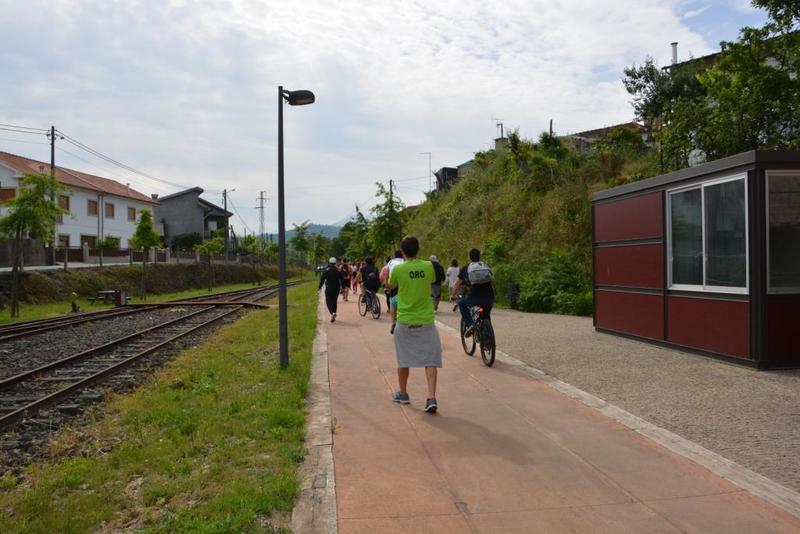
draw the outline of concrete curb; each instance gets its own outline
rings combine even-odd
[[[598,411],[677,454],[690,460],[751,493],[795,516],[800,518],[800,494],[742,466],[674,433],[646,421],[585,391],[564,382],[497,349],[496,359],[525,373],[535,379],[546,384],[560,392]],[[437,320],[436,323],[439,328],[455,336],[461,336],[457,330]]]
[[[299,470],[301,481],[301,488],[299,496],[292,513],[292,530],[296,533],[317,533],[334,534],[338,533],[336,502],[334,463],[332,449],[333,443],[327,339],[325,324],[324,303],[320,300],[317,313],[317,328],[312,350],[312,363],[306,427],[306,445],[309,451]]]

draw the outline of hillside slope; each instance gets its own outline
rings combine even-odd
[[[579,154],[563,145],[560,139],[543,134],[537,142],[520,139],[516,133],[509,136],[509,146],[498,151],[492,150],[476,154],[473,171],[448,191],[435,194],[419,206],[408,223],[406,232],[420,237],[424,255],[437,254],[445,266],[455,257],[462,266],[471,247],[479,248],[495,271],[499,299],[505,302],[509,282],[518,283],[520,291],[517,306],[522,310],[587,315],[592,311],[591,278],[591,237],[590,198],[594,191],[657,174],[654,158],[646,149],[638,135],[628,130],[616,130],[586,153]]]

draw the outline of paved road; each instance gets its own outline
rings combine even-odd
[[[388,400],[396,381],[393,339],[388,333],[388,321],[357,317],[354,302],[341,304],[336,323],[327,325],[328,357],[333,425],[333,449],[339,533],[357,532],[596,532],[800,532],[800,521],[738,487],[501,361],[490,370],[462,353],[457,335],[441,330],[445,361],[439,389],[439,414],[423,413],[425,395],[423,371],[412,370],[409,391],[413,403],[404,407]]]
[[[800,491],[800,371],[758,371],[614,336],[594,332],[590,318],[524,313],[507,310],[494,310],[493,321],[501,350],[545,372],[622,408],[650,422],[667,429],[796,491]],[[458,315],[440,309],[437,319],[457,329]]]

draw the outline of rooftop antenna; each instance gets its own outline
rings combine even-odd
[[[499,139],[500,138],[504,138],[504,129],[503,120],[505,119],[493,117],[489,120],[495,121],[496,125],[496,127],[500,133]]]

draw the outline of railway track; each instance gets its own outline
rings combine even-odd
[[[102,345],[85,350],[35,368],[29,369],[0,381],[0,430],[24,421],[45,408],[56,405],[59,412],[70,414],[80,412],[80,405],[74,402],[77,395],[98,383],[106,381],[115,376],[119,377],[121,372],[180,339],[239,311],[246,306],[277,293],[278,285],[207,296],[190,299],[203,302],[185,315],[107,342]],[[55,321],[38,324],[31,332],[64,327],[64,322]],[[103,314],[81,320],[101,320],[109,315]],[[225,299],[220,304],[207,301],[219,298]],[[190,300],[174,301],[175,306]],[[85,400],[95,400],[91,394]],[[152,308],[138,307],[135,311]],[[66,325],[75,324],[67,321]]]
[[[104,319],[108,319],[143,312],[157,308],[157,306],[141,305],[137,306],[125,306],[104,310],[48,319],[33,320],[4,326],[0,326],[0,343],[52,330]],[[168,301],[161,304],[167,304],[177,302],[206,301],[221,298],[234,297],[238,295],[246,295],[255,289],[246,289],[213,294]]]

